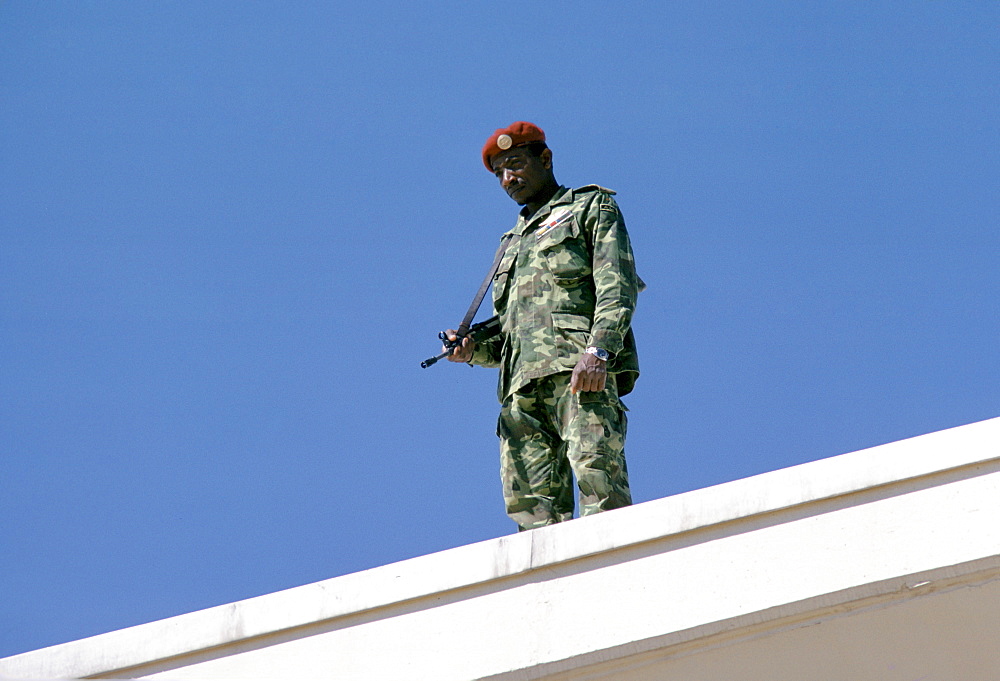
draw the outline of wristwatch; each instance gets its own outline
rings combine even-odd
[[[585,349],[585,353],[591,354],[603,361],[608,361],[610,357],[609,352],[601,348],[594,346],[590,346]]]

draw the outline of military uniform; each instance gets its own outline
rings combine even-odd
[[[499,367],[498,398],[503,406],[497,427],[501,442],[501,469],[506,510],[522,530],[570,519],[573,513],[572,470],[580,486],[581,516],[631,504],[624,454],[627,421],[620,397],[631,391],[639,372],[631,321],[641,283],[635,271],[634,260],[624,221],[611,191],[591,184],[577,189],[559,188],[549,201],[529,217],[523,209],[513,230],[505,234],[501,248],[506,248],[493,282],[493,305],[501,321],[501,335],[478,345],[470,361],[474,364]],[[569,392],[572,371],[589,345],[611,352],[606,387],[602,392]]]

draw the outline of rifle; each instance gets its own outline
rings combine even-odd
[[[421,368],[426,368],[451,354],[455,348],[459,346],[465,337],[471,338],[475,342],[479,343],[499,335],[500,331],[500,321],[498,315],[472,325],[466,334],[457,335],[456,340],[449,340],[445,331],[439,332],[438,338],[442,340],[445,349],[442,353],[421,362]]]

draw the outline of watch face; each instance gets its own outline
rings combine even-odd
[[[609,353],[607,351],[600,348],[590,347],[585,351],[591,354],[602,360],[607,361],[609,357]]]

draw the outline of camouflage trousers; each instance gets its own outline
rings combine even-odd
[[[498,423],[498,433],[501,444],[501,473],[506,511],[522,531],[572,519],[574,507],[573,475],[578,480],[581,516],[630,505],[631,501],[624,451],[627,423],[624,407],[618,398],[613,378],[609,375],[608,386],[603,392],[570,392],[570,373],[561,373],[536,379],[504,401]]]

